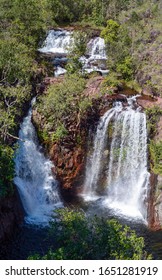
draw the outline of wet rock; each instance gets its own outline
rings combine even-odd
[[[109,150],[105,150],[104,153],[104,157],[107,157],[109,154]]]
[[[3,198],[0,199],[0,241],[2,241],[8,238],[12,235],[13,231],[13,229],[23,222],[24,212],[18,193],[15,192],[15,194],[9,197]]]

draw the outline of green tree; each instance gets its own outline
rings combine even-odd
[[[51,13],[50,6],[47,0],[14,0],[13,3],[11,11],[12,15],[12,21],[10,27],[11,32],[15,35],[19,42],[20,42],[26,45],[31,48],[32,47],[37,48],[39,43],[40,43],[41,39],[43,39],[48,26],[52,24],[51,17]]]
[[[122,78],[129,80],[132,79],[134,71],[134,67],[133,60],[131,55],[132,53],[131,52],[132,42],[130,37],[128,28],[122,25],[111,19],[107,21],[107,26],[102,30],[101,35],[104,39],[106,43],[106,45],[108,56],[108,60],[107,62],[109,69],[120,74]]]
[[[119,31],[120,25],[115,21],[111,19],[107,21],[107,26],[103,29],[101,33],[101,37],[103,37],[105,41],[105,43],[110,44],[114,44],[112,43],[117,42],[118,38]]]
[[[12,193],[13,191],[13,186],[14,168],[13,156],[14,152],[13,149],[6,145],[1,145],[0,143],[0,197],[3,197]]]
[[[0,83],[4,85],[8,85],[15,84],[16,82],[22,83],[20,84],[28,83],[34,71],[32,71],[33,67],[33,60],[29,53],[29,50],[26,45],[23,44],[18,42],[15,38],[10,37],[6,39],[4,38],[0,39]]]
[[[43,258],[37,255],[29,258],[32,259],[66,259],[64,260],[73,259],[114,259],[122,260],[127,259],[129,260],[134,259],[134,260],[149,259],[150,257],[144,250],[144,241],[142,237],[137,237],[134,231],[132,231],[128,226],[123,226],[115,220],[108,220],[103,218],[95,217],[88,218],[83,211],[71,210],[65,208],[57,211],[58,215],[58,219],[52,222],[51,226],[50,233],[53,237],[57,246],[56,250],[51,249]]]

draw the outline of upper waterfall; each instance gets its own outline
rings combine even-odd
[[[68,49],[72,43],[73,41],[72,36],[72,32],[71,32],[64,30],[50,30],[48,33],[47,37],[44,43],[43,42],[43,47],[39,49],[40,52],[47,53],[53,53],[59,55],[65,55],[68,53]]]
[[[134,98],[128,100],[128,105],[124,108],[121,102],[117,102],[113,108],[106,112],[99,122],[94,140],[94,146],[92,155],[87,159],[86,175],[84,193],[85,199],[95,199],[99,197],[103,198],[103,204],[113,210],[115,214],[129,216],[147,220],[147,198],[149,183],[149,173],[147,170],[147,139],[146,118],[145,113],[141,112],[139,108],[134,108]]]
[[[53,57],[54,55],[53,63],[56,69],[55,72],[55,76],[58,76],[65,73],[67,71],[62,67],[67,61],[67,59],[63,58],[68,55],[71,45],[75,42],[74,41],[72,34],[74,33],[69,31],[61,29],[63,30],[51,30],[49,31],[46,39],[42,47],[38,49],[39,51],[43,53],[52,54]],[[110,71],[107,69],[106,60],[107,60],[106,49],[105,43],[103,38],[99,37],[95,37],[91,39],[90,39],[88,43],[87,44],[86,52],[84,56],[80,57],[80,59],[79,59],[82,64],[82,68],[84,72],[90,73],[94,71],[97,71],[103,74],[103,75],[108,73]]]
[[[83,71],[90,73],[94,71],[96,71],[102,73],[102,75],[108,74],[109,70],[107,69],[106,60],[107,62],[106,48],[105,43],[103,38],[99,37],[94,37],[88,42],[87,47],[86,56],[82,56],[80,59],[81,62],[83,66]]]
[[[46,159],[41,151],[41,147],[39,146],[35,129],[31,121],[32,109],[31,107],[28,114],[24,119],[19,132],[19,137],[20,139],[18,143],[19,146],[16,152],[15,161],[15,171],[16,175],[14,181],[17,186],[26,214],[27,214],[26,219],[27,222],[35,224],[39,224],[48,223],[53,213],[54,208],[62,206],[62,205],[58,191],[56,179],[52,176],[52,170],[51,170],[53,166],[50,160]]]

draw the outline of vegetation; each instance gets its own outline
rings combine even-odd
[[[157,106],[155,106],[151,108],[147,108],[146,110],[147,120],[147,124],[148,132],[151,138],[153,138],[155,136],[157,129],[157,124],[159,120],[160,116],[162,116],[162,110]]]
[[[162,175],[162,141],[160,141],[156,143],[156,142],[152,140],[149,145],[149,149],[151,158],[151,166],[152,170],[155,174],[159,174]]]
[[[162,176],[162,164],[161,160],[162,158],[162,141],[157,141],[154,139],[156,135],[157,131],[157,125],[160,118],[161,115],[162,117],[162,111],[158,106],[154,106],[154,107],[146,109],[147,121],[147,125],[148,131],[150,138],[151,139],[148,148],[149,146],[150,163],[150,167],[152,171],[156,174],[161,174]]]
[[[66,75],[64,80],[60,83],[54,84],[50,86],[47,90],[45,95],[41,96],[39,99],[39,103],[37,109],[39,113],[44,115],[45,118],[44,129],[51,138],[47,140],[57,141],[63,138],[67,135],[68,131],[66,129],[67,120],[68,120],[67,116],[70,115],[73,117],[73,123],[79,123],[80,119],[88,107],[91,106],[91,99],[83,95],[83,91],[85,87],[85,83],[86,83],[85,79],[77,74],[71,75]],[[44,138],[43,133],[40,137]],[[45,141],[48,139],[42,139]]]
[[[55,239],[57,246],[54,250],[52,247],[47,254],[42,257],[36,254],[36,255],[29,257],[29,259],[60,260],[67,260],[100,259],[123,260],[125,259],[130,260],[134,260],[149,259],[152,257],[146,253],[144,249],[144,241],[142,237],[137,237],[134,231],[127,226],[122,226],[120,223],[113,219],[111,220],[107,220],[103,218],[96,217],[87,217],[83,211],[78,210],[72,210],[65,208],[57,211],[58,217],[51,225],[50,231],[50,235]]]
[[[7,195],[11,195],[13,192],[13,185],[12,183],[14,171],[14,166],[12,158],[13,158],[13,151],[10,147],[2,145],[0,145],[0,183],[0,197],[4,197]]]
[[[34,89],[33,82],[37,75],[39,67],[38,63],[36,60],[36,50],[48,27],[51,22],[48,1],[44,0],[39,1],[27,0],[29,1],[21,0],[7,1],[0,0],[0,79],[0,152],[0,195],[8,195],[13,188],[12,181],[14,174],[13,162],[12,158],[14,154],[13,144],[17,137],[18,126],[24,114],[24,110],[31,99],[31,91]]]
[[[13,185],[14,169],[13,157],[14,153],[14,143],[18,137],[17,133],[20,123],[36,87],[36,81],[41,82],[42,76],[47,74],[43,71],[45,67],[37,53],[37,49],[42,43],[49,28],[73,23],[85,26],[93,26],[101,31],[101,36],[105,39],[108,56],[108,67],[111,73],[105,80],[103,89],[105,94],[107,87],[120,85],[120,81],[124,80],[130,84],[137,85],[136,80],[142,86],[152,91],[154,95],[162,94],[161,66],[162,58],[161,42],[162,38],[161,18],[162,6],[160,0],[101,0],[12,0],[0,0],[0,197],[4,197],[13,193],[14,189]],[[56,239],[57,248],[52,248],[42,259],[146,259],[150,258],[144,250],[144,243],[143,238],[137,237],[135,232],[113,220],[107,220],[99,218],[87,218],[83,212],[64,209],[58,211],[58,220],[51,224],[51,234]],[[75,44],[71,50],[67,67],[68,73],[62,82],[49,87],[43,96],[39,96],[38,112],[44,116],[43,131],[40,132],[44,142],[62,140],[68,135],[67,124],[67,116],[72,115],[71,122],[78,126],[82,117],[92,102],[91,98],[84,96],[83,92],[85,88],[86,81],[79,71],[81,67],[78,58],[84,53],[88,37],[86,32],[74,32],[74,38]],[[162,174],[162,141],[156,142],[150,141],[150,150],[152,169],[156,174]],[[161,113],[160,108],[148,109],[148,124],[151,135],[155,136],[156,123]],[[76,135],[77,143],[81,143],[81,136]],[[35,255],[32,259],[41,257]],[[111,93],[111,88],[108,93]]]
[[[68,58],[68,62],[66,68],[69,74],[73,74],[77,72],[80,73],[81,73],[82,63],[78,59],[86,53],[86,49],[88,40],[88,34],[85,32],[81,31],[74,31],[73,34],[73,44],[70,46],[69,51]]]

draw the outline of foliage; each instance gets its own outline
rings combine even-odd
[[[54,252],[52,249],[41,259],[60,259],[64,260],[73,259],[71,260],[80,259],[111,259],[116,260],[133,259],[137,260],[150,258],[144,250],[144,241],[142,237],[137,237],[134,231],[127,226],[123,226],[117,221],[113,219],[111,220],[107,220],[103,218],[96,217],[87,217],[83,211],[76,211],[65,208],[57,211],[58,219],[54,222],[52,222],[51,226],[50,233],[54,238],[58,247]],[[35,255],[29,259],[37,259],[42,257]]]
[[[122,10],[127,10],[129,7],[129,2],[132,2],[129,0],[91,0],[90,3],[91,3],[90,16],[91,20],[97,25],[104,25],[106,20],[112,19],[116,19]]]
[[[82,64],[79,60],[80,57],[86,53],[86,49],[88,40],[88,37],[86,33],[82,31],[83,32],[78,31],[74,31],[76,32],[73,32],[73,36],[72,37],[73,43],[69,49],[68,60],[68,62],[66,68],[69,74],[73,74],[77,72],[81,72]]]
[[[67,135],[68,132],[63,124],[59,125],[61,126],[57,126],[56,130],[51,136],[51,141],[54,142],[59,140],[63,138]]]
[[[133,71],[134,73],[133,65],[133,61],[131,55],[130,56],[131,39],[129,35],[128,29],[119,24],[115,21],[111,19],[107,21],[107,26],[102,30],[101,35],[104,39],[107,47],[107,52],[109,57],[108,62],[108,66],[110,70],[116,72],[121,75],[122,78],[128,80],[132,79]]]
[[[147,108],[145,111],[147,116],[147,128],[151,138],[153,138],[154,135],[155,137],[157,125],[159,118],[162,114],[162,110],[157,106],[155,106],[151,108]]]
[[[1,194],[3,191],[3,195],[7,195],[10,189],[12,178],[12,162],[11,158],[13,142],[17,139],[17,134],[19,125],[26,110],[27,105],[26,103],[30,101],[32,87],[34,90],[33,81],[37,75],[37,71],[40,66],[36,60],[36,51],[48,28],[53,22],[51,16],[49,0],[7,0],[9,1],[0,0],[0,87],[0,145],[1,149],[0,166],[0,176]],[[4,154],[2,152],[4,147]]]
[[[150,160],[151,170],[156,174],[161,174],[162,176],[162,160],[161,162],[162,156],[162,141],[156,142],[155,140],[151,140],[149,144],[149,148]],[[162,110],[157,106],[152,107],[154,108],[150,108],[146,109],[147,121],[147,125],[148,131],[150,135],[150,138],[153,139],[153,138],[156,134],[157,128],[157,124],[159,120],[160,116],[162,116]]]
[[[74,110],[75,111],[79,101],[79,97],[81,97],[81,94],[85,86],[85,80],[77,75],[72,75],[70,76],[66,76],[65,81],[64,79],[62,83],[51,85],[48,89],[44,97],[42,98],[41,103],[42,109],[44,113],[47,118],[49,117],[49,122],[54,121],[58,122],[59,121],[60,121],[62,117],[66,117],[68,113]]]
[[[86,82],[84,78],[76,74],[71,75],[66,75],[62,83],[53,84],[48,88],[46,94],[39,98],[37,106],[37,109],[45,118],[44,130],[46,131],[46,135],[48,135],[49,140],[56,141],[65,137],[68,133],[66,128],[66,124],[69,120],[68,116],[71,116],[73,119],[73,124],[79,122],[85,111],[91,104],[91,98],[84,96],[83,92],[85,87]]]
[[[40,40],[45,34],[48,24],[49,26],[52,22],[50,8],[50,6],[47,0],[14,0],[11,8],[12,20],[10,27],[11,32],[15,35],[19,42],[20,42],[26,45],[31,48],[36,48],[40,42]]]
[[[105,43],[110,44],[111,44],[117,41],[118,36],[119,32],[120,25],[115,21],[111,19],[107,21],[107,26],[103,29],[101,33],[101,37],[103,37],[105,41]]]
[[[88,2],[90,1],[80,0],[50,0],[52,13],[53,13],[53,18],[58,24],[63,23],[75,22],[81,20],[87,13],[88,15],[91,10],[90,7],[92,5]]]
[[[9,84],[22,83],[27,83],[31,77],[32,73],[32,65],[33,59],[29,56],[29,51],[26,45],[23,44],[18,42],[15,38],[8,38],[6,39],[4,38],[0,40],[0,81],[4,84],[11,85]]]
[[[0,197],[3,196],[3,197],[13,192],[13,184],[14,170],[13,153],[14,153],[13,149],[5,145],[0,145]]]
[[[11,134],[14,134],[17,127],[17,121],[19,118],[20,120],[23,113],[23,107],[25,103],[25,102],[29,101],[31,97],[30,94],[31,88],[28,86],[22,86],[18,85],[16,86],[8,87],[4,87],[4,86],[0,88],[0,141],[4,143],[10,138]]]
[[[153,172],[156,174],[158,174],[162,175],[162,141],[160,141],[156,143],[156,142],[152,140],[149,145],[149,149],[152,163],[151,167]]]
[[[126,80],[130,80],[132,78],[133,74],[133,69],[132,58],[130,56],[126,56],[122,62],[117,63],[117,72],[122,74],[122,77]]]

